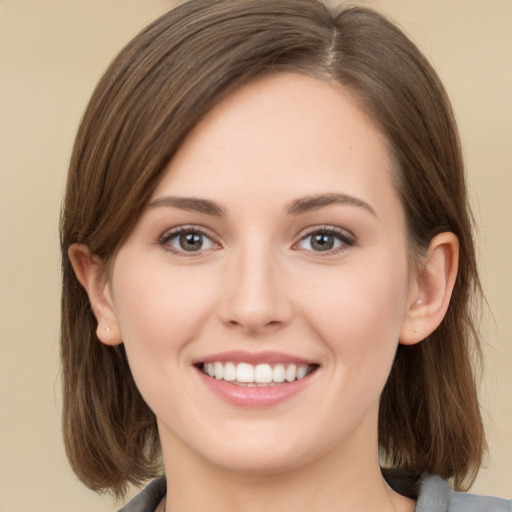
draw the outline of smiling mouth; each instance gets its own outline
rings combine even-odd
[[[303,379],[319,367],[315,364],[306,364],[298,365],[293,363],[285,364],[280,363],[271,365],[266,363],[254,365],[243,362],[236,363],[232,362],[214,361],[216,362],[201,363],[197,365],[197,368],[209,377],[228,382],[233,385],[251,387],[267,387],[289,383]]]

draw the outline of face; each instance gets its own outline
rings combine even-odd
[[[396,351],[407,310],[415,299],[410,284],[403,211],[392,181],[393,171],[384,137],[341,86],[294,73],[260,78],[229,95],[207,115],[185,141],[153,195],[137,225],[114,259],[108,291],[136,383],[145,400],[156,414],[164,450],[221,467],[239,470],[280,471],[351,452],[376,458],[378,402]]]

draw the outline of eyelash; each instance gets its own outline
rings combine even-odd
[[[172,229],[166,232],[158,239],[158,243],[166,250],[174,254],[185,257],[192,257],[201,255],[206,250],[216,249],[221,247],[214,237],[207,232],[203,228],[191,225],[187,225]],[[338,242],[340,246],[322,251],[315,251],[311,249],[302,249],[321,257],[331,256],[343,251],[352,246],[356,243],[356,239],[353,235],[342,229],[331,226],[321,226],[316,228],[308,228],[308,231],[302,235],[299,240],[292,245],[292,249],[301,250],[298,245],[315,235],[325,235],[334,237]],[[212,245],[218,247],[209,247],[205,249],[187,251],[183,249],[178,249],[169,244],[171,241],[185,234],[200,235],[203,239],[203,245],[205,239],[209,240]]]
[[[314,251],[310,249],[306,249],[307,251],[315,254],[315,256],[325,257],[332,256],[344,251],[349,247],[354,246],[356,242],[355,236],[345,230],[331,226],[322,226],[312,229],[308,228],[307,232],[299,238],[301,239],[292,246],[295,247],[302,242],[316,235],[324,235],[333,236],[339,242],[339,246],[335,248],[322,251]]]
[[[182,249],[178,249],[171,246],[170,243],[173,239],[185,234],[192,234],[201,236],[203,239],[203,244],[205,239],[209,240],[213,245],[220,247],[220,245],[213,236],[208,233],[202,228],[191,225],[177,227],[166,232],[158,239],[158,243],[166,250],[179,256],[192,257],[201,255],[205,250],[209,250],[213,248],[201,249],[197,251],[187,251]]]

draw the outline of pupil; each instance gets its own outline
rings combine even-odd
[[[329,234],[315,234],[311,243],[313,249],[320,251],[326,251],[332,249],[334,245],[334,237]]]
[[[183,250],[188,251],[200,250],[202,245],[202,236],[197,233],[188,233],[180,235],[180,245]]]

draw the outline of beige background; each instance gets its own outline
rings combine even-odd
[[[68,512],[113,511],[119,506],[108,497],[97,497],[79,483],[67,466],[60,436],[60,399],[58,351],[59,293],[58,217],[67,164],[76,127],[94,85],[113,55],[145,24],[168,9],[174,2],[161,0],[132,0],[46,1],[0,0],[0,395],[0,512]],[[452,97],[460,125],[468,167],[470,187],[479,228],[483,279],[494,320],[488,313],[485,327],[487,363],[482,395],[490,441],[490,456],[473,489],[477,492],[512,497],[512,323],[511,206],[509,200],[512,183],[512,0],[454,1],[376,0],[362,2],[390,13],[416,41],[438,69]]]

